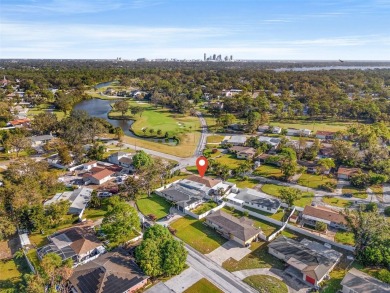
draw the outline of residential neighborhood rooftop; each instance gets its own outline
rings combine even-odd
[[[303,215],[310,216],[316,218],[322,219],[326,221],[331,222],[337,223],[346,224],[346,221],[344,216],[339,212],[331,209],[327,207],[319,206],[312,206],[306,205],[303,211]]]
[[[390,293],[390,285],[383,282],[373,277],[372,277],[365,273],[354,268],[351,268],[348,272],[343,279],[341,283],[342,286],[346,286],[350,291],[346,292],[363,293]]]

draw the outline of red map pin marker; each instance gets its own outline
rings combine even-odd
[[[203,177],[204,177],[206,171],[208,166],[208,162],[207,160],[203,155],[196,160],[196,165],[200,176]]]

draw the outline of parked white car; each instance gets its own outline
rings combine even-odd
[[[108,192],[100,192],[96,195],[99,197],[108,197],[112,196],[112,193]]]

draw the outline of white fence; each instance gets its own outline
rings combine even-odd
[[[211,209],[200,215],[198,215],[194,213],[189,210],[185,209],[185,214],[187,214],[194,218],[195,218],[199,220],[204,218],[210,214],[218,210],[219,210],[224,207],[226,203],[224,201],[222,204],[212,209]]]

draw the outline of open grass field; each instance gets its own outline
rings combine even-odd
[[[31,272],[24,258],[14,258],[9,260],[0,260],[0,292],[15,293],[20,292],[19,287],[22,283],[22,275]]]
[[[285,283],[282,281],[274,277],[266,275],[255,275],[245,278],[243,281],[260,292],[275,293],[287,293],[288,289]]]
[[[203,278],[197,282],[190,287],[186,289],[183,293],[223,293],[223,291],[221,290],[205,278]]]
[[[368,195],[365,189],[361,189],[351,186],[344,186],[342,189],[342,193],[344,194],[346,193],[351,194],[356,198],[366,199]]]
[[[280,197],[280,193],[279,193],[281,189],[286,188],[283,186],[272,184],[264,184],[261,188],[261,189],[263,192],[276,197]],[[295,204],[296,206],[305,207],[306,205],[310,205],[314,197],[314,194],[309,192],[304,192],[301,198],[296,201]]]
[[[311,174],[303,173],[298,180],[298,184],[304,186],[317,189],[323,184],[328,182],[337,183],[335,179],[334,178],[330,178],[326,176]]]
[[[352,232],[342,231],[338,231],[335,236],[335,239],[334,239],[336,242],[348,245],[354,246],[355,244],[354,238],[354,234]]]
[[[284,123],[274,121],[269,124],[273,126],[278,126],[284,128],[289,128],[308,129],[312,130],[314,133],[318,131],[341,131],[346,129],[351,123],[345,122],[334,122],[330,121],[322,122],[317,122],[313,123],[313,121],[307,120],[308,121],[302,120],[298,120],[300,121],[291,121]]]
[[[31,119],[32,118],[36,115],[42,113],[49,111],[49,106],[53,106],[50,104],[41,104],[36,107],[32,108],[29,108],[28,112],[27,113],[27,117]],[[58,120],[62,120],[65,116],[65,113],[56,109],[52,110],[50,110],[52,113],[56,115]]]
[[[258,180],[254,179],[241,180],[234,178],[229,178],[228,181],[236,184],[238,188],[253,188],[257,185],[259,184]]]
[[[235,154],[222,154],[220,153],[216,156],[214,156],[214,160],[222,164],[227,166],[231,169],[234,169],[238,167],[244,160],[237,159]]]
[[[222,264],[223,268],[231,272],[236,271],[248,269],[263,268],[272,268],[270,267],[282,269],[284,264],[278,259],[274,257],[268,253],[267,242],[260,242],[252,242],[250,249],[253,251],[247,255],[239,261],[230,258]]]
[[[217,232],[203,224],[203,222],[197,220],[187,216],[182,218],[181,218],[171,224],[170,227],[177,230],[176,236],[195,249],[204,254],[209,253],[217,248],[221,245],[228,241],[217,233]]]
[[[163,198],[155,194],[152,194],[151,197],[145,197],[137,200],[136,203],[138,208],[141,212],[143,215],[147,215],[151,214],[155,215],[158,219],[162,218],[169,214],[169,210],[171,206],[172,205]]]
[[[352,205],[352,201],[350,201],[343,199],[336,198],[330,197],[331,198],[323,197],[322,200],[325,203],[334,206],[344,208],[350,207]]]
[[[268,165],[262,165],[256,169],[253,174],[258,176],[262,176],[262,177],[278,179],[282,178],[283,175],[279,167]]]

